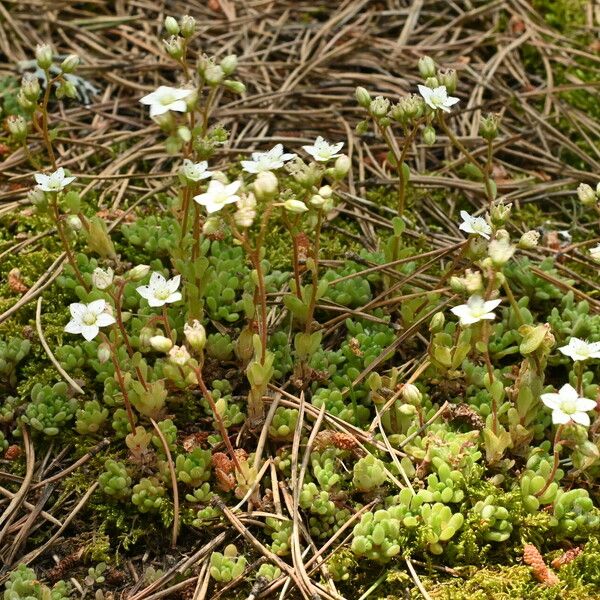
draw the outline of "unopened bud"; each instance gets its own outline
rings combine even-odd
[[[184,15],[181,19],[180,25],[181,31],[181,35],[185,38],[189,38],[194,34],[196,27],[196,20],[192,16],[188,15]]]
[[[512,203],[504,204],[501,200],[493,204],[490,211],[490,219],[492,224],[496,226],[500,226],[504,224],[510,215],[512,207]]]
[[[98,361],[102,364],[106,363],[111,357],[111,350],[110,345],[104,342],[99,345],[97,351],[97,357]]]
[[[445,323],[445,316],[443,312],[439,311],[440,312],[435,313],[431,319],[429,325],[429,331],[432,333],[436,333],[442,331],[444,327]]]
[[[583,206],[591,206],[595,204],[597,199],[596,194],[593,189],[590,185],[585,183],[581,183],[577,189],[577,195],[579,200]]]
[[[72,73],[76,70],[80,63],[80,58],[74,54],[70,54],[65,58],[61,64],[61,69],[63,73]]]
[[[179,26],[176,19],[171,16],[166,16],[164,23],[164,27],[168,34],[172,36],[175,36],[179,34],[180,30]]]
[[[202,231],[205,235],[213,235],[218,232],[219,232],[220,228],[220,224],[221,222],[219,217],[209,217],[205,222],[203,226]]]
[[[190,346],[197,351],[202,351],[206,343],[206,332],[204,327],[198,320],[194,320],[191,326],[187,323],[184,326],[184,334]]]
[[[434,144],[436,140],[436,134],[435,129],[431,126],[426,126],[423,130],[422,137],[423,141],[426,145],[430,146]]]
[[[113,282],[114,277],[114,273],[113,269],[109,267],[106,271],[98,266],[92,273],[92,282],[95,287],[100,290],[104,290],[111,286]]]
[[[243,94],[246,90],[246,86],[242,82],[235,80],[226,80],[222,82],[226,88],[232,91],[237,94]]]
[[[30,113],[34,113],[37,105],[35,101],[32,101],[27,98],[22,88],[21,88],[17,95],[17,102],[20,108],[26,112]]]
[[[431,57],[427,56],[424,56],[419,59],[418,63],[418,67],[420,75],[425,79],[435,76],[436,72],[436,68],[435,63]]]
[[[131,281],[139,281],[146,277],[150,271],[150,266],[148,265],[141,264],[134,267],[127,273],[126,278]]]
[[[425,81],[425,86],[434,89],[440,86],[439,80],[437,79],[438,78],[433,76],[428,78]]]
[[[51,47],[47,44],[41,44],[36,47],[35,54],[36,60],[39,67],[43,70],[47,70],[52,65],[53,57],[53,53]]]
[[[269,200],[275,197],[278,193],[278,180],[274,173],[269,171],[265,171],[258,174],[254,184],[254,192],[258,200]]]
[[[333,191],[330,185],[326,185],[319,188],[318,193],[321,197],[325,198],[329,198],[333,195]]]
[[[66,219],[66,223],[68,227],[72,231],[77,232],[82,230],[83,226],[81,219],[76,215],[69,215]]]
[[[336,160],[333,168],[333,172],[335,179],[340,180],[344,178],[348,173],[351,167],[351,162],[350,158],[346,155],[340,155]]]
[[[365,108],[369,108],[372,101],[369,93],[364,87],[358,86],[355,91],[355,96],[359,105]]]
[[[56,91],[56,96],[60,99],[64,97],[73,99],[77,98],[77,91],[76,87],[72,81],[67,80],[62,82],[59,86]]]
[[[220,66],[224,74],[228,76],[235,72],[238,64],[238,59],[236,55],[230,54],[221,60]]]
[[[299,200],[293,199],[289,199],[284,202],[283,205],[286,210],[293,213],[299,214],[308,211],[308,209],[305,204],[305,203]]]
[[[325,203],[326,202],[325,198],[318,194],[316,194],[311,197],[309,203],[313,206],[317,208],[321,208]]]
[[[171,339],[161,335],[156,335],[149,338],[149,343],[152,348],[157,351],[166,353],[170,351],[174,347]]]
[[[404,384],[401,389],[401,393],[400,394],[402,399],[409,404],[416,406],[420,405],[422,401],[422,394],[418,388],[413,384]]]

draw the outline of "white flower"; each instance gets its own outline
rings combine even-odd
[[[172,303],[181,300],[182,296],[177,290],[180,284],[180,276],[178,275],[168,280],[165,279],[163,275],[158,272],[153,272],[148,285],[137,287],[137,291],[143,298],[147,299],[150,307],[160,307],[168,303]]]
[[[60,167],[53,173],[49,175],[41,174],[35,174],[34,177],[38,185],[35,187],[45,192],[57,192],[61,191],[69,184],[76,179],[74,176],[70,177],[65,177],[64,169]]]
[[[586,412],[596,408],[596,401],[579,396],[577,391],[569,384],[565,384],[560,389],[558,393],[550,393],[542,394],[541,398],[544,404],[552,410],[552,421],[556,424],[565,424],[572,421],[585,426],[590,426],[590,417]]]
[[[179,366],[185,366],[191,357],[186,347],[174,345],[169,351],[168,354],[169,360],[173,363]]]
[[[208,164],[205,160],[198,163],[195,163],[188,159],[185,159],[179,173],[186,179],[193,182],[197,182],[212,176],[212,172],[207,170]]]
[[[114,276],[114,272],[112,268],[108,267],[107,271],[97,266],[94,270],[92,274],[92,282],[95,287],[100,290],[106,289],[112,284]]]
[[[184,88],[175,88],[161,85],[158,89],[140,99],[140,103],[150,106],[150,116],[153,117],[163,114],[169,111],[186,112],[187,105],[184,99],[194,92],[193,90]]]
[[[318,136],[313,146],[308,145],[301,147],[318,162],[326,162],[333,158],[341,156],[339,152],[345,143],[341,142],[334,144],[329,144],[322,136]]]
[[[478,235],[489,240],[492,232],[491,226],[487,223],[485,219],[481,217],[474,217],[465,211],[461,211],[460,215],[463,221],[459,226],[459,229],[471,234]]]
[[[476,323],[482,320],[491,320],[495,319],[495,315],[492,311],[501,303],[500,299],[485,301],[480,295],[473,295],[468,299],[467,304],[457,306],[451,309],[452,313],[460,318],[460,325],[468,325]]]
[[[105,299],[99,299],[88,304],[72,303],[69,308],[71,315],[71,319],[64,329],[65,333],[80,334],[89,342],[98,335],[100,327],[104,327],[115,323],[115,318],[106,312],[107,306]]]
[[[234,214],[234,220],[239,227],[246,228],[250,227],[252,224],[256,215],[256,200],[254,194],[250,193],[246,194],[243,194],[241,198],[237,201],[237,210]]]
[[[191,347],[200,352],[204,347],[206,343],[206,332],[204,327],[198,320],[194,320],[191,326],[187,322],[184,326],[184,334]]]
[[[418,85],[419,92],[428,106],[434,110],[440,109],[446,112],[450,112],[450,107],[459,102],[459,98],[450,96],[448,96],[446,86],[440,86],[433,89],[423,85]]]
[[[194,197],[194,201],[203,206],[205,206],[208,213],[212,213],[220,211],[226,204],[237,202],[240,198],[236,193],[240,187],[241,182],[235,181],[229,184],[225,184],[214,179],[209,182],[208,190],[204,193]]]
[[[256,152],[252,153],[252,160],[246,161],[241,161],[241,163],[243,170],[249,173],[255,174],[280,168],[284,165],[284,163],[296,157],[296,154],[290,153],[283,153],[283,144],[278,144],[270,150],[266,152]]]
[[[600,358],[600,342],[589,343],[573,336],[569,341],[568,345],[559,348],[559,351],[563,354],[569,357],[574,361],[583,361],[595,358]]]
[[[597,262],[600,262],[600,244],[595,247],[590,249],[590,254],[593,260]]]

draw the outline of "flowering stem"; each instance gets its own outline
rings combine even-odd
[[[171,340],[172,338],[172,332],[169,321],[166,305],[162,305],[162,317],[167,335]]]
[[[575,369],[577,376],[577,391],[579,395],[583,395],[583,384],[584,364],[582,361],[576,361],[574,367],[575,365]]]
[[[319,263],[320,237],[322,227],[323,211],[319,210],[315,234],[315,239],[313,253],[313,261],[314,263],[312,271],[312,284],[311,293],[305,326],[306,334],[311,332],[313,317],[315,309],[317,297],[319,279],[318,274]]]
[[[63,225],[59,210],[58,201],[58,193],[51,193],[50,195],[54,219],[58,234],[61,240],[64,251],[77,279],[87,292],[89,288],[80,271],[77,264],[66,234]]]
[[[40,110],[42,115],[41,134],[54,170],[56,170],[57,165],[55,156],[49,134],[48,125],[49,120],[47,107],[48,105],[52,84],[59,78],[51,78],[48,70],[44,70],[46,81],[46,86]]]
[[[241,473],[241,468],[225,427],[221,416],[218,411],[211,393],[207,388],[203,379],[202,372],[200,367],[195,367],[194,370],[202,395],[206,399],[210,406],[220,434],[226,447],[237,470]]]
[[[512,309],[519,324],[521,326],[525,324],[520,309],[508,282],[509,281],[505,279],[504,283],[502,285],[510,304]]]
[[[116,349],[114,345],[104,333],[100,332],[103,340],[110,348],[111,357],[117,378],[118,383],[122,393],[124,405],[125,405],[128,418],[131,430],[131,433],[135,433],[135,422],[132,407],[128,395],[123,376],[116,353]]]
[[[187,232],[189,220],[189,207],[191,195],[191,190],[190,186],[186,185],[183,190],[182,207],[182,219],[181,230],[180,245],[180,249],[183,249],[183,243]]]
[[[554,460],[552,470],[549,475],[548,479],[543,487],[540,491],[535,494],[536,498],[542,496],[546,491],[554,480],[554,478],[558,469],[559,461],[559,451],[558,447],[560,443],[560,438],[565,425],[560,424],[557,429],[555,434],[554,443]]]
[[[447,125],[442,114],[440,112],[439,119],[439,124],[451,142],[465,157],[472,164],[483,174],[486,196],[491,206],[494,200],[494,193],[492,187],[492,181],[489,175],[488,170],[484,165],[483,169],[477,160],[458,139]]]

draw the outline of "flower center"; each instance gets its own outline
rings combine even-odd
[[[163,105],[168,105],[174,102],[176,99],[174,95],[170,93],[167,93],[160,98],[160,103]]]
[[[568,415],[570,415],[576,412],[577,412],[576,402],[574,401],[568,400],[564,400],[561,404],[561,408],[562,412]]]
[[[170,296],[170,292],[168,288],[164,287],[155,290],[154,295],[157,299],[161,300],[165,300]]]
[[[97,320],[97,316],[95,313],[91,312],[86,312],[83,316],[82,321],[85,325],[90,326],[94,325],[95,324]]]

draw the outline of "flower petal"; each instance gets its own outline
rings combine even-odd
[[[98,316],[96,322],[96,323],[98,327],[103,327],[111,325],[115,323],[116,322],[115,318],[111,315],[107,313],[103,313],[99,315]]]
[[[572,414],[571,415],[571,419],[577,423],[578,423],[585,426],[589,426],[590,424],[590,418],[588,414],[584,412],[577,412]]]
[[[87,307],[87,310],[97,315],[102,314],[106,307],[106,302],[104,299],[100,299],[90,302]]]
[[[555,410],[559,408],[561,404],[561,398],[560,394],[556,393],[544,393],[546,394],[541,394],[540,398],[544,404],[549,408]]]
[[[86,340],[89,341],[93,340],[97,336],[99,332],[99,327],[96,325],[90,325],[88,326],[83,326],[81,329],[81,333]]]
[[[82,326],[80,322],[74,320],[70,320],[64,328],[64,331],[68,333],[75,334],[80,334],[82,330]]]
[[[552,415],[552,419],[553,423],[558,424],[564,424],[568,423],[571,419],[571,417],[560,410],[553,410]]]
[[[578,399],[576,404],[577,410],[587,412],[596,409],[597,405],[597,401],[582,397]]]

